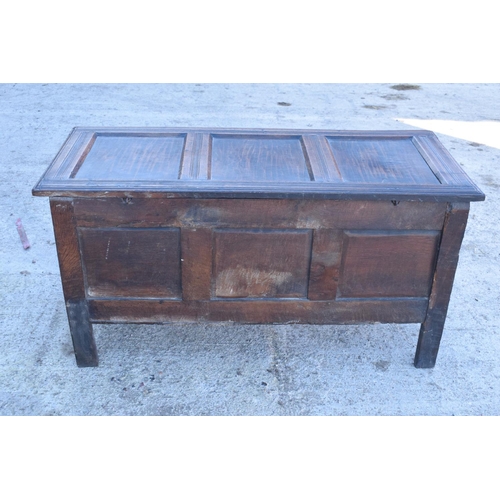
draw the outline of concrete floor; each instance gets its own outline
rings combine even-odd
[[[397,90],[392,84],[320,85],[243,84],[239,85],[20,85],[0,84],[0,172],[1,176],[0,315],[0,415],[498,415],[500,411],[500,293],[499,193],[500,183],[500,85],[423,84],[417,89]],[[74,126],[178,126],[362,129],[408,129],[419,127],[434,130],[445,146],[485,193],[488,199],[472,205],[437,365],[431,370],[417,370],[412,365],[419,325],[316,326],[160,325],[95,326],[101,366],[93,369],[76,368],[63,300],[48,199],[31,197],[31,191]],[[32,247],[24,251],[14,223],[20,217]]]

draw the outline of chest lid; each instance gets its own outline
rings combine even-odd
[[[407,131],[340,131],[318,130],[146,128],[145,128],[75,128],[33,191],[36,196],[136,196],[159,197],[374,199],[457,201],[476,201],[484,199],[484,194],[473,183],[432,132],[419,130]]]

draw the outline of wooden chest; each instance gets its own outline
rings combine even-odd
[[[74,129],[32,194],[49,196],[68,318],[78,366],[97,366],[98,360],[91,323],[213,321],[218,322],[344,324],[349,323],[422,323],[414,366],[428,368],[435,364],[470,204],[485,198],[430,131],[372,131],[177,129],[161,128]]]

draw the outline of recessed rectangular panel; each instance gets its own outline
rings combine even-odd
[[[213,135],[212,140],[211,173],[210,178],[217,181],[256,182],[274,182],[278,181],[289,182],[301,182],[310,181],[311,177],[302,146],[300,136],[277,137],[269,136],[235,136]]]
[[[213,295],[217,298],[305,298],[307,294],[307,287],[311,250],[311,230],[238,230],[215,230],[214,267],[214,284]]]
[[[439,181],[414,144],[411,138],[399,138],[395,139],[379,138],[360,138],[328,137],[328,142],[332,151],[335,161],[344,181],[352,183],[368,183],[431,185],[440,185]]]
[[[411,297],[427,297],[430,291],[440,233],[436,231],[402,231],[386,232],[354,231],[345,233],[342,253],[343,255],[339,287],[339,296],[343,298]]]
[[[185,139],[185,135],[169,135],[147,136],[125,134],[123,135],[97,135],[88,153],[84,158],[82,163],[77,165],[71,176],[77,180],[131,180],[135,181],[176,180],[179,176]]]
[[[87,285],[87,294],[91,297],[126,297],[181,298],[180,231],[177,227],[167,229],[80,229],[80,237],[83,253],[83,259]]]

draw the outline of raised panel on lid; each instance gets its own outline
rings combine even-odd
[[[212,135],[211,171],[210,179],[220,181],[251,182],[272,182],[276,181],[293,182],[304,182],[312,180],[312,174],[304,153],[303,145],[300,136],[286,136],[282,137],[264,136],[236,136]]]
[[[71,175],[72,178],[84,180],[129,180],[142,181],[175,180],[179,178],[185,139],[185,134],[146,136],[129,134],[115,135],[97,134],[86,156],[76,166]]]
[[[338,168],[345,182],[356,183],[411,184],[420,185],[424,184],[433,185],[439,185],[440,183],[436,176],[415,146],[411,138],[361,138],[327,137],[328,141]]]

